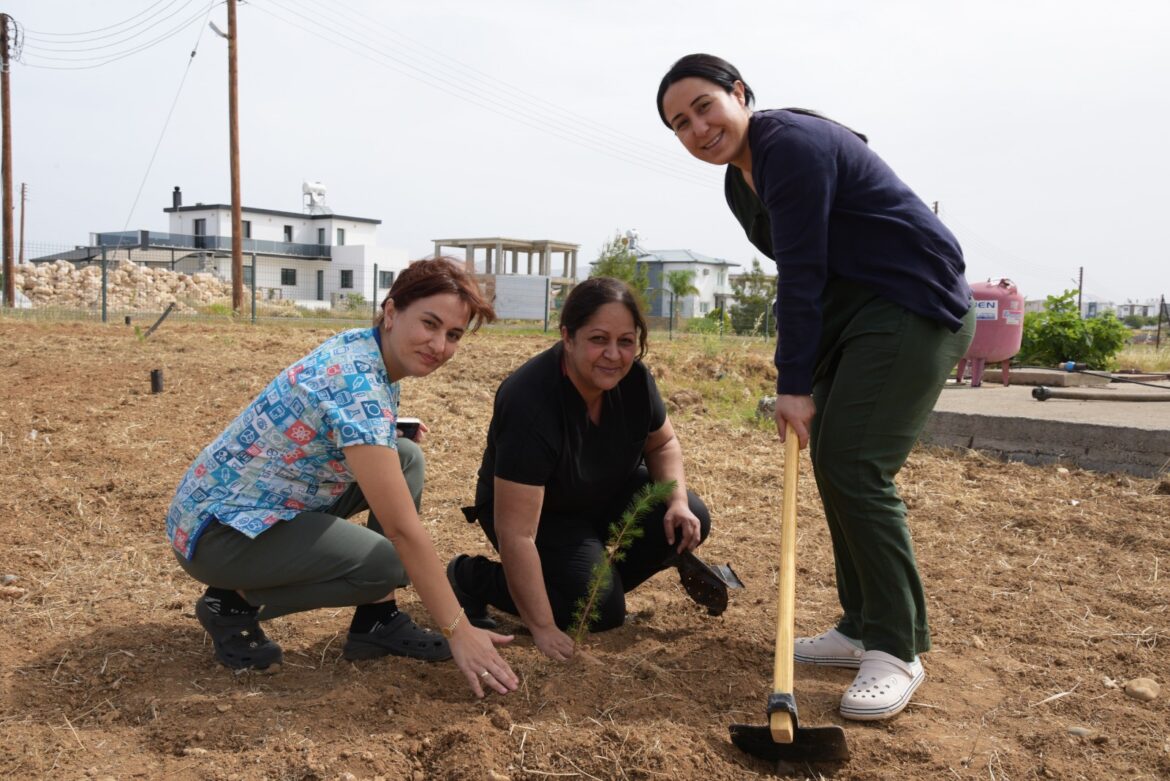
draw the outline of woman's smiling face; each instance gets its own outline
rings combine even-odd
[[[629,371],[639,349],[638,335],[633,317],[624,303],[612,302],[600,307],[589,320],[570,337],[562,328],[566,372],[582,397],[589,401],[614,388]]]
[[[733,164],[738,160],[742,160],[747,149],[750,111],[746,106],[743,83],[738,80],[730,93],[716,83],[697,77],[686,77],[672,84],[663,95],[663,111],[668,122],[682,144],[695,158],[717,165]]]

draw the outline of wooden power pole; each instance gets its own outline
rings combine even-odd
[[[27,183],[22,182],[21,187],[20,229],[19,230],[19,249],[18,264],[23,265],[24,261],[24,248],[25,244],[24,240],[25,226],[25,208],[27,197]]]
[[[4,289],[3,295],[4,305],[11,308],[15,306],[15,292],[13,254],[13,223],[11,129],[9,75],[9,45],[11,30],[11,17],[6,14],[0,14],[0,113],[2,113],[2,139],[0,139],[2,163],[0,163],[3,192],[2,203],[3,217],[3,267]]]
[[[232,232],[232,290],[233,310],[238,316],[243,313],[244,302],[242,232],[242,213],[240,187],[239,134],[238,121],[238,91],[237,44],[238,39],[237,16],[237,0],[227,0],[228,22],[228,52],[229,100],[229,126]]]

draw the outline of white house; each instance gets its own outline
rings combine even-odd
[[[293,299],[299,305],[322,309],[357,294],[367,301],[381,300],[392,284],[395,274],[409,263],[406,250],[376,246],[377,219],[337,215],[324,205],[324,187],[308,183],[303,187],[307,211],[295,212],[242,206],[244,285],[255,285],[265,299]],[[184,207],[180,187],[174,187],[171,207],[163,209],[169,216],[169,232],[135,231],[91,234],[91,245],[147,265],[161,265],[186,273],[209,272],[231,280],[232,221],[230,204],[196,204]]]
[[[730,285],[729,269],[737,264],[689,250],[646,250],[635,247],[637,263],[646,267],[650,290],[648,297],[649,315],[665,317],[670,315],[670,294],[666,278],[667,271],[693,271],[692,284],[700,293],[682,297],[678,310],[681,317],[701,317],[719,308],[722,303],[733,297],[733,290]]]

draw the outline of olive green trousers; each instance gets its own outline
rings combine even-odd
[[[966,351],[974,334],[974,309],[969,311],[958,333],[848,283],[835,282],[826,293],[820,359],[814,379],[813,396],[817,411],[811,429],[810,454],[832,541],[839,598],[843,613],[836,628],[846,636],[861,640],[867,650],[879,650],[908,661],[931,648],[925,598],[906,519],[906,509],[894,481],[922,431],[951,370]]]
[[[354,606],[376,602],[394,590],[410,584],[403,563],[371,510],[365,527],[346,519],[370,508],[356,481],[327,510],[302,512],[289,521],[279,522],[253,539],[223,523],[213,523],[198,539],[194,557],[189,561],[176,553],[177,562],[192,578],[209,586],[240,591],[251,605],[260,607],[259,618],[265,620],[300,611],[326,607]],[[424,486],[424,454],[414,441],[398,439],[398,456],[417,510]]]

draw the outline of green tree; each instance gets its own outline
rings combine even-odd
[[[675,270],[665,272],[665,283],[668,290],[672,293],[673,309],[670,315],[676,319],[684,297],[699,294],[699,290],[693,283],[696,273],[692,270]]]
[[[1069,290],[1060,295],[1047,297],[1043,312],[1030,312],[1025,315],[1023,339],[1019,357],[1022,362],[1052,366],[1068,361],[1073,361],[1086,364],[1089,368],[1107,370],[1116,367],[1115,357],[1130,338],[1130,330],[1110,312],[1094,318],[1081,319],[1075,299],[1077,292]]]
[[[628,241],[616,232],[613,237],[603,247],[596,261],[592,265],[589,277],[611,277],[623,280],[633,289],[640,302],[645,305],[647,291],[649,284],[645,266],[638,264],[636,254],[629,248]]]
[[[730,308],[731,322],[732,327],[737,334],[759,334],[763,329],[766,318],[765,313],[770,311],[775,292],[775,276],[764,272],[758,259],[753,256],[751,270],[732,282],[735,297],[735,301]]]

